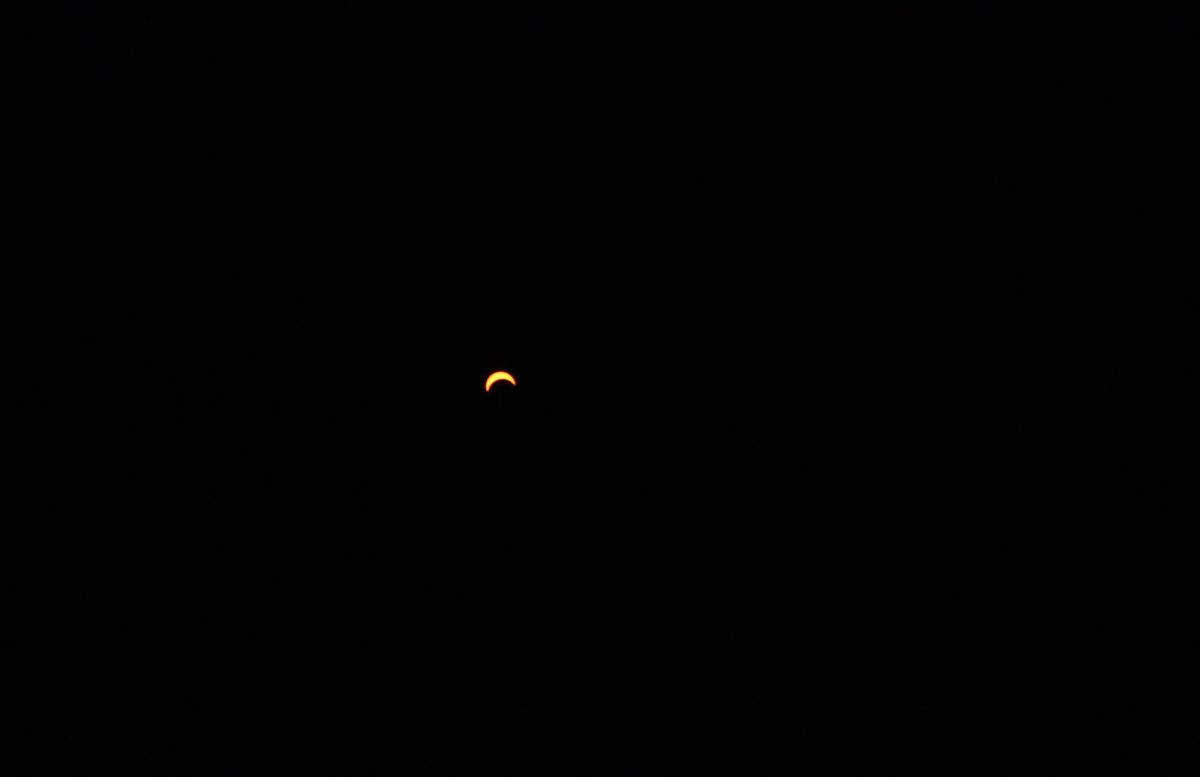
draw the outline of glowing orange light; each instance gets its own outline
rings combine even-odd
[[[502,371],[498,371],[491,374],[487,379],[485,385],[485,391],[490,391],[491,387],[498,381],[507,381],[515,386],[516,382],[514,378],[510,373]]]

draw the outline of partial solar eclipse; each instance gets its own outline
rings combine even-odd
[[[491,374],[487,379],[485,383],[485,392],[489,392],[493,385],[498,381],[506,381],[515,386],[516,382],[514,378],[510,373],[502,371],[498,371]]]

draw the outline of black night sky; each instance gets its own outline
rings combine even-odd
[[[54,552],[70,573],[47,585],[71,603],[59,654],[97,770],[157,774],[851,774],[1024,774],[1045,722],[1033,719],[1033,617],[1052,629],[1030,577],[1053,504],[1028,498],[1016,483],[1048,476],[1057,438],[1038,414],[1072,403],[1049,387],[1079,351],[1046,335],[1037,318],[1056,292],[1032,224],[1059,212],[1034,150],[1082,87],[1049,76],[1069,24],[990,3],[809,4],[769,16],[730,4],[536,3],[84,2],[59,2],[58,25],[41,47],[38,247],[56,311],[38,325],[63,345],[45,357],[64,377],[38,399],[65,428],[49,435],[77,472],[49,493],[64,504]],[[518,385],[482,390],[492,370],[511,371]]]

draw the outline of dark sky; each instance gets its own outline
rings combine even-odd
[[[365,4],[243,2],[65,3],[45,49],[37,245],[51,276],[40,327],[61,346],[43,353],[67,375],[38,399],[64,427],[54,441],[83,472],[56,501],[83,500],[55,552],[75,571],[59,587],[82,603],[74,629],[83,718],[120,723],[96,758],[126,767],[218,774],[470,770],[567,774],[763,773],[782,762],[819,774],[883,763],[883,773],[994,773],[1024,764],[1031,659],[1019,623],[1037,598],[1028,549],[1050,543],[1045,510],[1015,484],[1045,475],[1056,447],[1031,442],[1044,406],[1069,407],[1071,395],[1049,388],[1078,352],[1038,323],[1059,282],[1031,250],[1039,225],[1059,212],[1040,150],[1081,82],[1040,66],[1072,60],[1059,42],[1072,25],[985,2],[882,9],[864,4],[812,4],[773,18],[726,4],[543,3]],[[485,376],[509,369],[519,384],[484,394]]]

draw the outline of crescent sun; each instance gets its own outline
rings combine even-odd
[[[485,383],[485,391],[490,391],[491,387],[498,381],[506,381],[515,386],[517,381],[515,379],[510,373],[502,371],[498,371],[491,374],[487,379]]]

